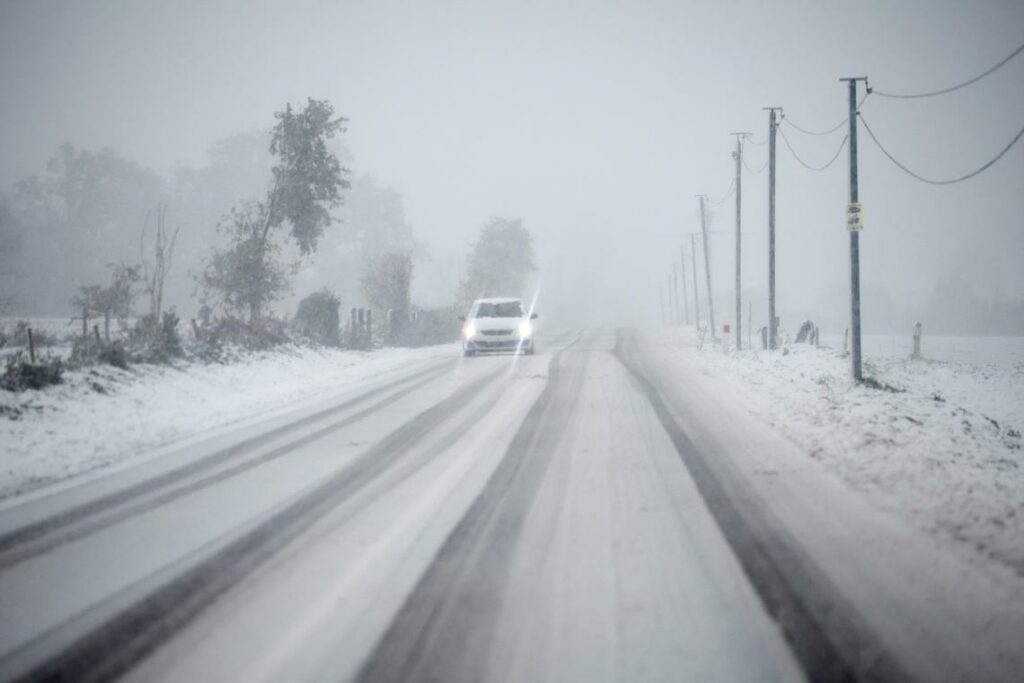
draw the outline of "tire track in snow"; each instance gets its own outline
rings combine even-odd
[[[167,504],[179,498],[276,459],[303,445],[307,444],[374,414],[435,379],[448,370],[452,362],[447,361],[439,367],[432,367],[388,383],[344,402],[267,432],[262,433],[199,460],[89,501],[52,516],[0,535],[0,570],[14,565],[59,546],[96,532],[132,516]],[[395,389],[399,390],[353,414],[335,421],[253,458],[245,459],[247,452],[272,439],[289,434],[339,413],[343,413],[372,399]],[[209,471],[229,463],[236,459],[243,459],[238,463],[204,476]],[[186,481],[200,475],[198,480]]]
[[[501,608],[510,563],[523,523],[566,427],[565,417],[574,407],[579,399],[588,353],[565,353],[569,346],[555,354],[549,364],[548,383],[519,428],[501,462],[461,521],[451,532],[435,558],[362,667],[357,679],[363,681],[451,680],[484,681],[489,647]]]

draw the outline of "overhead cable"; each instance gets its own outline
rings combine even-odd
[[[904,99],[912,99],[936,96],[946,94],[968,86],[988,76],[1003,66],[1024,51],[1024,43],[1018,47],[1010,54],[998,63],[984,72],[968,80],[957,85],[939,90],[912,94],[899,94],[882,92],[869,88],[868,92],[882,97]]]
[[[769,161],[767,159],[760,168],[756,170],[752,169],[747,163],[745,158],[743,158],[742,161],[743,166],[747,169],[747,171],[753,174],[758,174],[765,170]]]
[[[1024,135],[1024,128],[1017,132],[1013,138],[996,156],[976,170],[956,178],[945,180],[936,180],[923,177],[908,168],[890,154],[880,142],[862,115],[860,119],[872,140],[889,160],[906,173],[923,182],[935,185],[948,185],[958,183],[971,178],[983,172],[1000,160]]]
[[[829,129],[822,131],[812,131],[793,123],[787,115],[782,115],[782,122],[805,134],[815,136],[821,136],[828,135],[837,131],[849,122],[849,115],[841,121]],[[871,93],[870,89],[861,99],[857,106],[858,111],[868,97]]]
[[[709,202],[709,206],[717,206],[723,203],[732,195],[735,188],[735,177],[731,182],[729,188],[725,194],[722,198],[718,200],[713,202]]]
[[[782,129],[778,129],[780,134],[794,158],[803,166],[812,171],[823,171],[829,168],[837,159],[848,141],[849,135],[844,136],[834,155],[829,162],[822,166],[813,166],[803,161],[796,152]]]

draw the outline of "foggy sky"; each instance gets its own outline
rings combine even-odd
[[[1024,2],[917,1],[913,2],[347,2],[127,1],[4,2],[0,11],[0,185],[40,170],[62,141],[84,148],[114,147],[123,155],[166,174],[177,164],[202,165],[210,142],[243,131],[268,128],[284,103],[324,97],[351,121],[344,140],[353,153],[353,172],[370,172],[402,193],[409,221],[432,255],[433,282],[450,275],[488,215],[519,216],[535,236],[543,289],[538,307],[579,323],[652,324],[657,316],[657,286],[699,222],[695,194],[724,195],[733,175],[731,131],[750,131],[758,143],[766,137],[768,105],[782,105],[790,119],[806,128],[827,129],[847,114],[843,76],[868,76],[878,90],[910,92],[950,86],[991,66],[1024,41]],[[1018,201],[1024,178],[1024,145],[980,177],[954,187],[927,187],[903,174],[880,154],[861,129],[860,195],[865,211],[861,275],[866,290],[884,291],[911,325],[939,282],[954,273],[981,297],[1024,297],[1024,227]],[[915,101],[869,99],[861,111],[885,144],[910,167],[937,178],[961,175],[991,158],[1024,124],[1024,57],[1019,57],[995,75],[957,94]],[[841,327],[847,308],[846,156],[824,173],[810,173],[795,163],[780,138],[778,156],[779,311],[790,330],[807,314]],[[755,327],[764,324],[766,279],[766,175],[744,172],[744,289],[753,302]],[[724,302],[732,295],[732,236],[718,234],[714,239],[716,293]],[[828,161],[844,133],[814,139],[787,129],[790,140],[811,164]],[[715,210],[713,229],[732,233],[734,218],[732,201]],[[750,168],[762,167],[767,147],[746,147]],[[872,327],[872,309],[865,306],[865,326]]]

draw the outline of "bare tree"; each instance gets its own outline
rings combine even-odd
[[[83,333],[87,334],[87,321],[92,317],[102,317],[104,321],[104,335],[106,340],[110,341],[110,321],[117,318],[124,326],[132,313],[132,309],[137,292],[135,286],[141,279],[139,266],[121,263],[111,265],[112,275],[110,286],[105,288],[95,285],[80,287],[80,293],[73,298],[71,302],[75,309],[80,311],[83,322]]]
[[[156,229],[152,252],[153,256],[152,266],[146,257],[146,235],[151,214],[147,213],[140,242],[141,278],[144,284],[144,290],[149,298],[149,324],[155,329],[160,323],[163,304],[165,281],[172,265],[175,244],[180,230],[180,226],[168,237],[166,222],[167,205],[158,202],[156,209]]]

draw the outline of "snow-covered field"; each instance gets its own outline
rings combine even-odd
[[[967,336],[932,336],[924,333],[922,337],[922,357],[929,360],[954,361],[974,365],[1011,365],[1015,362],[1024,361],[1024,337],[998,336],[973,337]],[[912,335],[909,329],[906,334],[900,335],[871,334],[862,336],[862,353],[867,358],[907,359],[911,354],[913,347]],[[843,335],[821,335],[821,345],[837,349],[843,349]]]
[[[40,391],[0,392],[0,499],[88,471],[121,463],[165,445],[215,430],[266,418],[278,412],[312,405],[351,384],[421,362],[458,355],[454,344],[416,349],[386,349],[368,352],[293,347],[252,355],[227,365],[191,363],[177,367],[157,365],[132,365],[128,371],[103,365],[64,373],[64,383]]]
[[[81,334],[81,321],[72,319],[70,317],[46,318],[0,317],[0,330],[12,331],[21,321],[30,325],[34,331],[42,333],[47,336],[61,340]],[[98,322],[94,320],[90,325]]]
[[[945,345],[925,343],[925,360],[913,361],[904,353],[888,353],[876,338],[865,343],[865,375],[882,384],[883,389],[854,384],[850,376],[849,361],[840,350],[794,344],[789,353],[754,351],[729,356],[710,344],[699,350],[689,330],[669,333],[665,342],[679,348],[683,364],[719,380],[740,393],[749,410],[778,429],[860,491],[924,529],[1007,564],[1024,575],[1024,453],[1020,431],[1024,428],[1024,359],[1014,350],[1024,348],[1021,338],[946,338]],[[938,348],[945,348],[948,360],[935,360]]]

